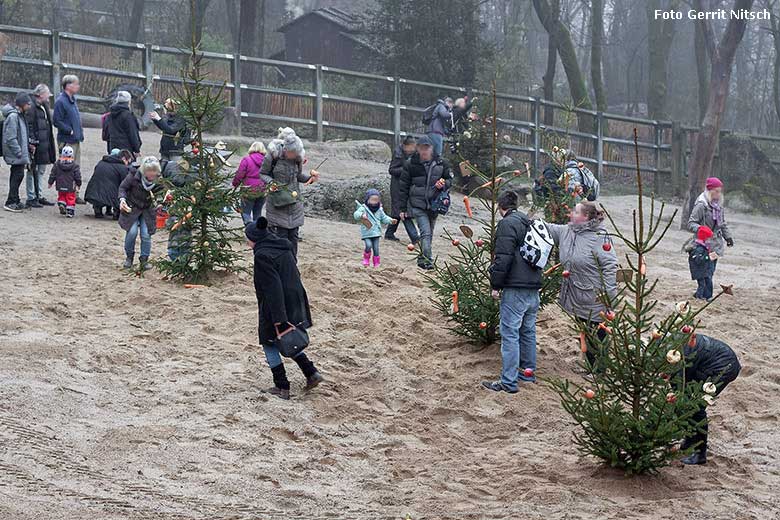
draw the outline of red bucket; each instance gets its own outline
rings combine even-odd
[[[156,228],[161,229],[165,228],[169,215],[165,210],[159,210],[156,215]]]

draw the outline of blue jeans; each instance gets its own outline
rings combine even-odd
[[[696,279],[697,285],[698,283],[697,290],[694,297],[698,298],[708,300],[712,298],[713,294],[713,282],[712,277]]]
[[[46,165],[40,164],[41,165],[35,164],[35,173],[32,173],[32,168],[28,169],[26,176],[26,184],[27,200],[28,202],[39,198],[42,196],[44,187],[44,176],[46,172]]]
[[[181,257],[188,255],[191,249],[190,241],[191,239],[191,230],[184,228],[180,228],[175,231],[170,231],[168,241],[167,253],[170,260],[174,261]],[[178,220],[174,217],[170,217],[166,223],[166,224],[169,229]]]
[[[140,256],[149,258],[151,251],[152,239],[143,215],[140,215],[138,219],[133,223],[130,229],[126,233],[124,245],[126,256],[134,256],[135,250],[135,242],[140,230],[141,239]]]
[[[438,215],[429,211],[425,211],[424,213],[420,212],[420,216],[416,214],[414,218],[416,224],[419,229],[419,236],[421,244],[422,256],[418,260],[418,264],[425,263],[430,263],[433,261],[432,250],[432,240],[437,216]]]
[[[282,357],[278,349],[275,344],[271,343],[270,345],[262,345],[265,354],[268,365],[272,369],[279,365],[283,364]],[[303,353],[303,350],[295,356],[290,359],[294,359]]]
[[[242,199],[242,218],[245,225],[258,219],[261,215],[262,210],[265,203],[265,197],[260,197],[256,199]]]
[[[434,156],[441,156],[443,149],[443,144],[444,136],[440,134],[436,133],[429,133],[428,136],[433,143],[433,148]]]
[[[373,251],[373,257],[379,257],[380,255],[379,249],[380,245],[380,237],[374,237],[372,238],[365,238],[363,239],[365,247],[363,251],[367,253]]]
[[[502,290],[500,306],[500,325],[502,364],[501,383],[509,391],[517,391],[518,371],[530,368],[535,372],[536,368],[536,319],[540,304],[540,298],[539,291],[535,289],[525,289],[507,288]],[[519,375],[522,380],[531,381],[535,379]]]

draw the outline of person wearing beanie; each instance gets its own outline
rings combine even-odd
[[[254,284],[258,305],[258,323],[259,342],[263,348],[267,362],[273,377],[274,386],[267,392],[286,400],[290,398],[290,385],[280,351],[276,343],[278,339],[296,328],[306,330],[312,326],[311,312],[307,295],[301,280],[291,242],[269,230],[269,221],[264,217],[259,217],[256,221],[246,225],[245,234],[253,250],[254,262]],[[299,367],[306,380],[304,391],[309,391],[325,380],[305,352],[300,351],[293,359]]]
[[[8,104],[1,108],[4,119],[2,129],[2,149],[4,161],[10,166],[9,192],[4,207],[5,211],[20,212],[25,209],[25,205],[20,202],[19,190],[24,177],[25,167],[31,163],[28,128],[24,114],[30,109],[32,102],[30,95],[25,92],[19,92],[16,96],[14,105]]]
[[[717,259],[717,254],[709,249],[708,241],[714,236],[713,231],[707,225],[700,225],[696,233],[696,238],[692,248],[689,253],[689,267],[691,274],[691,278],[697,282],[697,290],[693,297],[697,299],[707,301],[711,299],[713,295],[713,285],[712,278],[714,271],[714,264]]]
[[[142,146],[138,121],[130,107],[131,99],[130,93],[126,91],[118,91],[116,95],[116,102],[110,107],[109,112],[103,122],[103,138],[108,142],[107,146],[108,150],[116,148],[121,150],[126,149],[135,154],[139,154]]]
[[[58,194],[57,204],[59,209],[60,214],[72,219],[75,215],[76,194],[82,184],[81,174],[79,164],[75,162],[74,157],[75,155],[74,150],[71,146],[65,145],[60,152],[60,158],[55,164],[50,174],[48,184],[50,189],[56,184],[56,190]]]
[[[693,235],[686,246],[688,250],[695,247],[694,240],[698,239],[698,231],[701,226],[707,226],[713,234],[705,241],[713,254],[712,269],[714,274],[718,259],[724,255],[726,245],[731,248],[734,244],[734,240],[725,218],[725,211],[723,207],[723,182],[716,177],[709,177],[705,183],[705,189],[698,197],[695,202],[688,221],[688,228]]]
[[[373,252],[373,267],[380,267],[380,238],[382,235],[382,225],[397,224],[397,220],[390,217],[384,212],[381,202],[381,194],[379,190],[372,188],[366,191],[363,203],[356,201],[357,208],[354,214],[355,221],[361,222],[360,228],[361,238],[364,243],[364,249],[362,263],[363,267],[368,267],[372,259]]]

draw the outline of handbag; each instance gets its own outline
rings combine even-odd
[[[433,212],[443,216],[447,214],[450,208],[450,202],[451,202],[449,190],[440,190],[437,194],[431,201],[431,209]]]
[[[290,329],[281,335],[277,324],[275,328],[277,336],[274,343],[282,356],[290,358],[297,356],[301,352],[309,345],[309,337],[306,331],[288,322]]]

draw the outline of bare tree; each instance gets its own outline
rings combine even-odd
[[[553,33],[548,33],[547,50],[547,61],[546,70],[543,79],[543,95],[545,100],[554,101],[554,84],[558,58],[555,38]],[[551,14],[557,23],[560,12],[559,0],[550,0]],[[554,114],[552,107],[545,107],[544,114],[544,121],[545,125],[552,125]]]
[[[604,85],[602,73],[602,55],[604,15],[604,0],[592,0],[591,5],[591,77],[597,109],[601,111],[607,110],[607,98]]]
[[[132,7],[127,26],[126,40],[132,42],[141,42],[145,40],[141,37],[141,32],[143,27],[145,0],[133,0],[131,7]]]
[[[705,114],[697,136],[689,173],[689,189],[683,208],[681,226],[685,228],[694,203],[712,169],[718,138],[729,90],[734,57],[745,32],[747,20],[731,17],[720,41],[716,44],[711,23],[707,20],[698,20],[711,65],[709,94]],[[753,0],[735,0],[733,10],[751,10]],[[702,0],[694,0],[695,9],[703,11]]]
[[[672,20],[660,20],[655,18],[655,12],[661,8],[661,0],[647,0],[646,5],[646,12],[648,28],[648,69],[647,100],[648,114],[651,119],[663,119],[667,117],[666,103],[668,83],[667,65],[670,51],[675,33],[676,23]],[[669,9],[676,11],[680,3],[674,0],[669,3]]]

